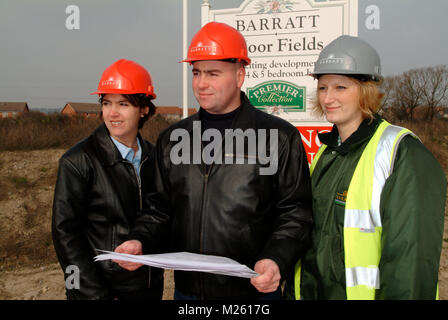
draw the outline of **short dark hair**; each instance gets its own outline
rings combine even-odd
[[[149,118],[155,114],[156,107],[155,106],[152,102],[152,97],[148,96],[144,94],[122,94],[122,95],[132,106],[140,108],[149,107],[148,113],[143,117],[139,119],[139,124],[138,128],[141,129],[145,123]],[[99,103],[102,105],[104,97],[107,94],[101,94],[99,98]]]

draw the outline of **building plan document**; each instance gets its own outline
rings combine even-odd
[[[105,253],[98,255],[93,259],[96,261],[109,260],[107,259],[120,260],[134,262],[154,267],[166,269],[189,271],[206,272],[237,277],[250,278],[258,276],[256,272],[246,266],[241,264],[236,261],[226,257],[182,252],[145,255],[135,255],[111,252],[97,249],[97,251]]]

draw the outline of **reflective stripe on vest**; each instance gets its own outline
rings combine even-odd
[[[346,278],[346,291],[348,300],[375,299],[375,290],[380,288],[380,276],[378,267],[381,256],[381,241],[382,225],[380,211],[380,198],[385,183],[392,171],[396,153],[399,143],[404,136],[411,134],[410,130],[395,126],[383,121],[379,126],[367,145],[359,160],[349,186],[347,193],[344,221],[344,243]]]
[[[386,180],[392,172],[398,145],[403,137],[412,133],[407,129],[392,125],[383,120],[362,153],[349,186],[347,193],[344,221],[344,244],[346,275],[346,287],[347,299],[351,300],[370,299],[375,299],[375,290],[380,288],[380,276],[378,267],[381,255],[381,238],[382,226],[380,212],[380,199],[382,190]],[[313,161],[310,170],[312,175],[315,166],[327,145],[322,145]],[[295,279],[296,299],[300,299],[300,272],[296,272]],[[300,267],[296,266],[296,271],[300,271]]]

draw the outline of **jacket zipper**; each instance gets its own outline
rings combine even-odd
[[[204,234],[203,230],[204,222],[204,215],[205,203],[207,188],[209,176],[212,168],[213,164],[211,164],[204,176],[203,193],[202,199],[201,214],[200,245],[199,251],[202,255],[203,253],[203,244],[204,240],[203,238]],[[204,300],[204,286],[202,273],[199,274],[200,280],[201,301],[202,300]]]
[[[123,162],[124,162],[131,165],[133,169],[137,183],[138,188],[139,204],[139,210],[142,210],[142,191],[141,180],[139,174],[135,168],[132,164],[132,163],[127,160],[123,160]],[[141,173],[141,169],[143,164],[147,159],[148,158],[143,158],[139,166],[139,170]]]
[[[139,209],[142,210],[142,191],[141,180],[140,176],[137,171],[136,171],[134,166],[133,166],[135,174],[136,174],[138,184],[139,196]],[[139,166],[139,172],[141,172],[141,170],[143,163],[149,158],[145,157],[147,158],[142,159]]]
[[[141,180],[140,175],[136,171],[134,166],[133,166],[137,179],[138,183],[139,195],[139,201],[140,201],[139,205],[139,209],[142,210],[143,207],[142,202],[142,191]],[[151,274],[152,270],[151,267],[148,267],[148,281],[147,285],[149,289],[150,288],[151,282]],[[145,157],[145,158],[141,160],[139,167],[139,172],[141,173],[142,166],[144,162],[149,158],[147,157]]]
[[[132,163],[127,160],[122,160],[126,163],[130,164],[133,169],[137,183],[138,187],[139,205],[139,210],[142,210],[142,192],[141,179],[139,174]],[[151,284],[151,269],[152,268],[148,267],[148,281],[147,285],[149,289],[150,286]],[[149,158],[147,157],[143,159],[142,159],[139,166],[139,172],[141,172],[141,170],[143,163]]]
[[[202,200],[201,213],[201,219],[200,240],[200,244],[199,253],[203,255],[203,234],[204,216],[205,202],[207,189],[208,181],[214,163],[212,162],[209,167],[204,176],[204,184]],[[204,287],[203,274],[201,273],[199,274],[200,282],[200,288],[201,300],[205,300],[204,295]],[[205,149],[204,148],[204,145],[202,139],[201,141],[201,150]],[[221,149],[222,151],[222,147],[221,145]]]

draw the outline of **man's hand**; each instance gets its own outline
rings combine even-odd
[[[137,255],[141,255],[142,253],[142,245],[140,241],[136,240],[130,240],[123,243],[115,249],[115,252],[120,253],[132,254]],[[134,271],[138,269],[138,268],[142,266],[142,264],[132,262],[117,260],[112,260],[121,266],[123,268],[129,271]]]
[[[277,264],[273,260],[269,259],[262,259],[255,264],[254,271],[260,275],[256,277],[250,279],[252,285],[260,292],[265,293],[273,292],[277,289],[280,284],[281,277],[279,268]]]

